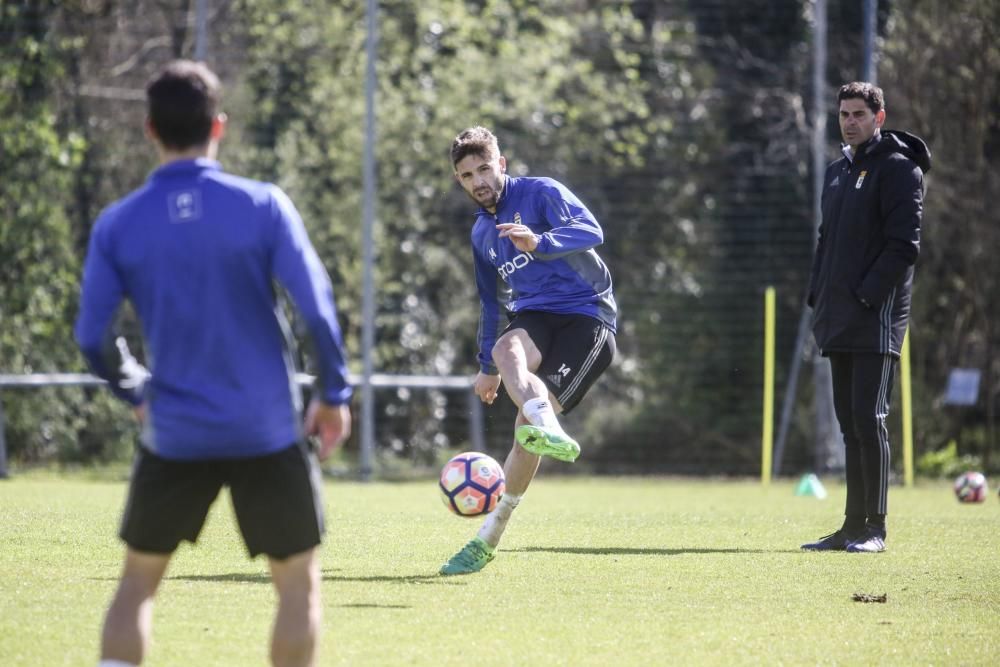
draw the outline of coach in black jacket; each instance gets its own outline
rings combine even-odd
[[[822,201],[822,220],[809,289],[809,304],[814,310],[814,336],[823,355],[830,358],[836,414],[845,440],[847,495],[845,521],[839,531],[801,547],[810,550],[845,550],[851,552],[879,552],[885,550],[887,498],[890,452],[886,422],[896,361],[899,357],[909,317],[914,264],[918,255],[924,190],[923,174],[930,170],[930,152],[922,140],[908,133],[881,129],[885,118],[883,91],[870,83],[856,82],[842,86],[838,94],[840,128],[845,145],[842,158],[831,163],[826,171]]]

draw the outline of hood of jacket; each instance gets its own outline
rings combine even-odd
[[[895,152],[904,155],[918,165],[924,174],[930,171],[931,165],[931,154],[929,148],[923,140],[915,135],[903,131],[882,129],[881,134],[881,139],[871,150],[871,155],[886,152]]]

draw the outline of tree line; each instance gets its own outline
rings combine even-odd
[[[596,470],[749,473],[759,468],[763,288],[775,284],[779,293],[778,396],[786,384],[812,249],[810,77],[812,3],[801,0],[727,2],[555,0],[390,0],[380,3],[377,104],[377,370],[388,373],[466,374],[474,371],[477,306],[468,241],[473,209],[453,181],[446,150],[463,127],[485,123],[497,132],[513,173],[553,176],[575,190],[604,224],[607,240],[601,252],[611,267],[621,308],[618,361],[572,424],[591,445],[589,461]],[[143,83],[166,59],[192,56],[196,30],[191,0],[95,0],[0,4],[0,373],[84,371],[72,341],[79,274],[90,226],[102,207],[142,182],[156,162],[142,135]],[[954,437],[963,452],[990,460],[1000,384],[996,298],[1000,271],[990,252],[1000,241],[989,207],[997,191],[1000,0],[970,0],[961,14],[941,0],[879,3],[880,75],[891,125],[923,135],[934,151],[911,329],[918,452],[937,450]],[[281,185],[293,197],[332,276],[349,349],[359,355],[365,3],[337,1],[215,0],[208,3],[208,62],[223,78],[230,129],[220,156],[225,168]],[[100,390],[46,389],[2,394],[10,455],[17,460],[107,461],[127,456],[135,434],[127,413]],[[464,445],[464,396],[378,392],[383,457],[430,464],[443,448]],[[835,90],[840,83],[857,78],[861,39],[861,3],[830,0],[829,157],[836,151]],[[800,382],[787,458],[789,473],[812,464],[811,397],[807,382]],[[951,367],[975,367],[983,372],[979,402],[961,411],[942,404],[941,395]],[[491,448],[507,449],[510,403],[487,410]],[[123,312],[122,330],[136,334],[134,318]],[[308,345],[302,345],[300,362],[309,370]]]

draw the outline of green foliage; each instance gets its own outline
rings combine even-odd
[[[454,182],[446,151],[458,130],[477,123],[496,130],[512,173],[555,176],[580,196],[607,230],[601,253],[612,270],[621,311],[618,361],[588,396],[587,408],[569,419],[596,464],[646,469],[751,471],[757,469],[761,372],[760,292],[766,283],[778,286],[778,391],[787,373],[811,249],[809,123],[810,3],[802,1],[611,3],[594,0],[389,0],[379,3],[376,106],[376,370],[389,373],[472,374],[478,311],[468,242],[473,206]],[[0,372],[84,370],[70,335],[84,244],[97,210],[138,185],[156,158],[141,136],[143,81],[162,60],[192,53],[192,3],[104,2],[4,2],[0,14]],[[984,457],[995,451],[1000,339],[994,298],[1000,280],[989,250],[1000,245],[989,208],[999,195],[996,162],[999,0],[976,0],[960,13],[941,0],[919,0],[904,10],[895,3],[880,4],[881,79],[888,95],[890,124],[925,135],[935,154],[914,303],[913,340],[917,451],[928,451],[954,435]],[[232,122],[220,158],[231,171],[277,182],[292,195],[333,278],[354,372],[360,371],[366,17],[364,2],[233,0],[210,11],[208,59],[226,82],[224,104]],[[102,459],[126,451],[133,431],[126,411],[102,391],[4,392],[8,439],[14,458]],[[377,403],[382,461],[430,465],[442,450],[467,442],[468,406],[459,393],[381,392]],[[970,410],[959,434],[935,398],[951,366],[983,368],[984,408]],[[830,9],[830,85],[856,71],[860,39],[860,5],[843,3]],[[810,382],[802,376],[790,441],[799,458],[811,460]],[[510,443],[509,402],[487,410],[490,450],[504,451]]]
[[[600,3],[580,2],[513,3],[497,1],[478,4],[442,0],[418,3],[387,3],[380,6],[376,147],[378,174],[376,281],[378,287],[376,368],[387,373],[473,373],[478,312],[468,241],[474,207],[454,184],[447,151],[456,133],[473,124],[485,124],[496,130],[513,174],[550,175],[564,181],[610,223],[609,238],[628,230],[614,229],[615,211],[607,203],[605,178],[625,177],[647,166],[671,128],[670,116],[652,113],[661,85],[654,59],[670,36],[664,29],[651,33],[624,8],[612,10]],[[234,123],[243,125],[241,151],[252,174],[277,180],[294,198],[333,277],[350,349],[359,349],[361,275],[361,157],[363,152],[365,45],[361,6],[335,6],[319,17],[308,4],[246,0],[238,5],[249,41],[248,62],[238,90],[250,115],[232,114]],[[440,414],[466,408],[464,395],[454,407],[446,394],[438,408],[394,407],[392,417],[410,432],[400,450],[442,447]],[[673,70],[667,78],[684,82],[692,98],[694,85],[684,71]],[[497,430],[497,442],[509,443],[509,424]],[[444,443],[463,440],[464,433],[447,433]],[[633,282],[626,272],[621,284]],[[680,189],[673,180],[665,188]]]
[[[717,469],[748,472],[759,466],[759,419],[762,378],[762,295],[765,285],[778,287],[778,350],[792,350],[811,250],[806,135],[792,124],[801,121],[801,89],[807,73],[807,30],[796,3],[685,3],[690,23],[648,19],[646,45],[633,47],[648,83],[651,117],[663,121],[639,167],[608,183],[615,225],[611,239],[618,262],[613,264],[623,303],[623,364],[618,394],[634,415],[606,434],[602,464],[623,469],[699,470],[725,460]],[[778,377],[784,378],[788,355],[779,353]],[[671,434],[669,444],[648,434]],[[775,237],[782,238],[781,253],[775,251]]]
[[[11,37],[0,45],[0,180],[0,373],[83,371],[72,335],[81,260],[67,211],[71,208],[74,178],[86,146],[80,134],[61,128],[50,87],[66,73],[65,66],[74,53],[75,42],[50,33],[48,21],[55,9],[46,3],[11,3],[0,16],[0,34]],[[100,424],[127,423],[109,413],[108,399],[49,389],[41,391],[8,391],[3,394],[5,433],[12,460],[92,460],[122,454],[122,436],[113,428],[92,439],[85,437]]]
[[[929,451],[920,456],[915,463],[917,473],[923,476],[934,478],[953,478],[969,470],[981,470],[981,460],[977,457],[968,454],[959,455],[956,441],[951,439],[945,447],[936,451]]]
[[[33,31],[18,32],[19,7],[14,5],[0,17],[0,33],[15,35],[0,51],[0,151],[0,221],[0,315],[4,319],[0,344],[0,362],[7,372],[27,372],[65,363],[65,356],[49,361],[50,346],[66,334],[65,315],[69,296],[75,289],[78,264],[61,198],[70,185],[72,170],[78,166],[81,142],[77,134],[59,135],[55,117],[44,91],[52,79],[61,75],[59,47],[45,42],[45,34]]]
[[[975,0],[964,4],[961,12],[944,0],[921,0],[907,4],[907,11],[894,14],[888,28],[881,83],[886,90],[887,126],[908,130],[926,139],[932,152],[932,168],[926,178],[927,192],[913,300],[914,361],[928,385],[941,392],[953,367],[976,368],[982,370],[981,405],[964,413],[964,425],[971,433],[960,436],[963,446],[971,439],[979,439],[984,465],[998,457],[998,415],[1000,411],[1000,309],[996,306],[1000,287],[1000,266],[992,250],[1000,246],[1000,227],[996,223],[995,205],[1000,195],[1000,73],[1000,0]],[[948,109],[952,115],[942,119],[941,109]]]

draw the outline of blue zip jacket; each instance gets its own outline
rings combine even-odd
[[[175,161],[155,170],[143,186],[107,208],[94,225],[84,268],[80,311],[75,331],[79,346],[95,374],[107,380],[115,394],[134,405],[148,404],[142,444],[165,458],[183,460],[259,456],[284,448],[301,438],[301,402],[288,349],[287,327],[276,303],[275,278],[291,296],[308,327],[319,365],[317,396],[329,404],[345,404],[351,397],[331,284],[292,202],[278,187],[227,174],[211,159]],[[150,375],[129,356],[123,340],[113,338],[113,319],[123,299],[131,301],[141,323]]]
[[[491,355],[492,348],[508,322],[501,314],[504,309],[512,313],[530,310],[562,314],[577,314],[596,318],[615,332],[617,310],[609,270],[593,248],[603,243],[603,231],[594,216],[576,196],[560,183],[550,178],[507,176],[494,214],[480,207],[471,233],[477,287],[482,305],[478,332],[480,369],[487,374],[498,374]],[[509,238],[500,238],[496,225],[502,223],[525,224],[540,238],[537,248],[530,253],[519,251]]]

